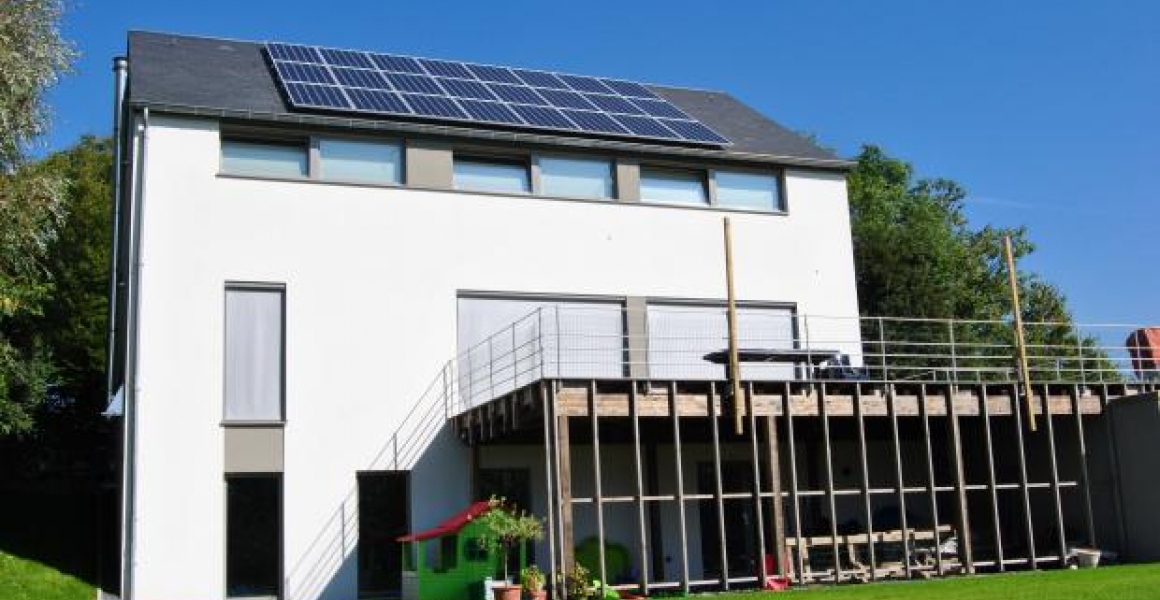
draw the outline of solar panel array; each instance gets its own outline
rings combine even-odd
[[[282,88],[294,108],[367,113],[601,135],[664,140],[699,144],[728,145],[730,141],[637,82],[450,61],[269,42],[265,49]]]

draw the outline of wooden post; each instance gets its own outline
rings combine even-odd
[[[736,301],[733,272],[733,259],[731,221],[726,216],[723,220],[724,234],[726,278],[727,290],[727,306],[729,353],[729,370],[731,389],[731,401],[733,406],[735,434],[740,435],[743,431],[743,424],[740,397],[741,399],[740,376],[738,354]]]
[[[557,416],[557,454],[561,512],[561,553],[566,571],[572,571],[575,565],[574,547],[575,549],[571,471],[570,447],[569,416]]]
[[[986,449],[988,481],[987,485],[991,504],[996,566],[1000,572],[1005,571],[1000,515],[998,505],[998,491],[994,460],[993,441],[990,420],[989,403],[986,384],[980,384],[980,397],[981,401],[980,416],[983,421],[984,440]],[[1018,410],[1018,406],[1013,406],[1014,410]]]
[[[1049,399],[1050,390],[1048,385],[1044,383],[1042,397],[1048,445],[1050,474],[1057,534],[1059,547],[1059,565],[1066,566],[1067,547],[1061,496],[1059,473],[1052,414]]]
[[[1004,247],[1012,299],[1012,306],[1018,358],[1018,362],[1022,380],[1024,397],[1027,408],[1029,429],[1033,432],[1037,430],[1035,414],[1033,408],[1033,394],[1031,384],[1031,374],[1028,365],[1024,330],[1022,318],[1017,276],[1010,236],[1004,236]]]
[[[776,421],[772,409],[770,414],[764,419],[768,449],[769,472],[770,482],[769,489],[773,499],[772,534],[773,553],[775,560],[775,572],[781,576],[786,576],[786,554],[784,502],[782,496],[779,444]]]

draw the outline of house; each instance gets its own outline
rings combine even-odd
[[[1019,396],[1008,371],[957,365],[886,364],[893,324],[859,319],[845,181],[850,164],[725,93],[524,69],[319,47],[133,32],[116,67],[117,200],[109,393],[124,406],[122,597],[141,600],[270,597],[301,599],[398,596],[402,583],[399,535],[431,527],[470,502],[499,494],[545,519],[550,534],[535,550],[537,564],[557,573],[571,568],[576,542],[593,537],[628,548],[633,564],[620,586],[684,590],[757,585],[770,569],[791,571],[795,582],[962,570],[1062,564],[1069,539],[1095,543],[1093,516],[1107,497],[1069,453],[1062,476],[1054,460],[1072,445],[1003,468],[987,477],[982,428],[996,418],[997,447],[1023,461]],[[1083,442],[1085,420],[1098,418],[1108,398],[1141,392],[1134,385],[1110,383],[1069,400],[1071,386],[1043,387],[1062,439]],[[729,219],[738,344],[764,359],[738,365],[737,374],[705,358],[729,347],[723,222]],[[910,550],[958,536],[961,557],[919,564]]]

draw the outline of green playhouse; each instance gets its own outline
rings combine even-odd
[[[499,552],[488,552],[480,543],[481,525],[475,519],[495,508],[489,501],[480,501],[473,504],[432,529],[400,537],[396,540],[403,543],[402,590],[403,600],[490,600],[490,591],[484,587],[485,580],[503,573]],[[518,548],[519,569],[526,565],[526,547]]]

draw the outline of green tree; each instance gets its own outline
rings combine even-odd
[[[29,164],[28,150],[46,131],[48,120],[45,92],[69,66],[74,52],[59,34],[59,23],[62,7],[59,0],[7,0],[0,4],[0,438],[30,431],[34,426],[34,407],[45,398],[52,369],[46,345],[34,324],[53,288],[44,262],[64,215],[63,202],[64,182],[60,176]]]
[[[1008,319],[1012,311],[1002,237],[1010,235],[1017,260],[1035,251],[1025,228],[972,227],[964,213],[965,189],[948,179],[917,179],[910,164],[887,155],[881,148],[869,144],[862,149],[848,181],[859,302],[862,315],[934,319],[993,320]],[[1080,369],[1076,358],[1083,347],[1084,369],[1114,371],[1105,355],[1097,350],[1095,341],[1077,332],[1063,293],[1035,273],[1019,270],[1018,277],[1024,321],[1035,324],[1028,328],[1028,342],[1034,355],[1054,355],[1050,358],[1032,362],[1031,368],[1036,377],[1049,370]],[[955,341],[965,347],[965,356],[957,357],[959,367],[1008,368],[981,356],[997,354],[994,350],[969,345],[1008,342],[1012,331],[1008,327],[987,323],[956,325]],[[913,346],[886,348],[889,353],[943,354],[952,334],[944,323],[890,323],[884,326],[886,339],[916,342]],[[912,360],[913,367],[946,368],[950,361],[925,358]],[[865,340],[878,339],[879,331],[865,331]],[[871,343],[870,353],[881,351]]]

